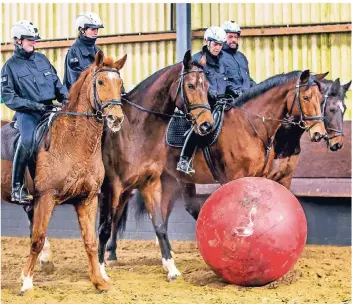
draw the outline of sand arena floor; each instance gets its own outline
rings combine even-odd
[[[2,298],[1,303],[44,303],[48,304],[61,303],[68,303],[72,304],[81,303],[89,304],[108,303],[133,304],[148,303],[183,303],[191,304],[195,303],[214,304],[227,303],[231,304],[276,303],[351,303],[350,287],[351,283],[351,247],[315,246],[306,246],[301,258],[294,268],[280,280],[259,288],[245,288],[225,283],[212,272],[203,261],[197,250],[195,242],[171,242],[176,255],[176,264],[183,275],[175,282],[167,282],[165,272],[162,270],[159,249],[153,241],[120,241],[118,251],[119,260],[118,265],[107,268],[107,272],[110,277],[110,291],[106,294],[98,294],[89,280],[87,259],[82,240],[78,239],[50,239],[55,267],[53,273],[47,273],[37,265],[34,276],[34,290],[29,292],[23,297],[17,296],[21,286],[20,274],[29,251],[29,239],[2,237],[1,255],[1,267],[2,275],[1,280]]]

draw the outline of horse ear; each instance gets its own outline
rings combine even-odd
[[[185,70],[186,68],[186,70],[191,68],[191,63],[192,59],[191,52],[190,50],[187,50],[184,56],[183,62],[184,68]]]
[[[203,67],[207,66],[206,65],[206,56],[207,55],[203,54],[199,62],[199,64]]]
[[[319,74],[317,74],[316,73],[315,78],[319,81],[325,78],[329,73],[330,72],[325,72],[327,73]]]
[[[114,63],[114,67],[118,70],[121,70],[125,64],[125,63],[127,59],[127,54],[125,54],[124,57]]]
[[[103,65],[104,58],[104,54],[100,49],[95,56],[95,59],[94,64],[99,67]]]
[[[351,81],[347,83],[343,85],[342,86],[345,93],[349,88],[351,84],[352,81]]]
[[[303,83],[308,82],[310,77],[310,70],[306,70],[302,72],[300,77],[300,81]]]
[[[332,83],[331,90],[332,94],[334,95],[338,95],[340,88],[340,79],[338,78]]]

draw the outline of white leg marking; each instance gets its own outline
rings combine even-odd
[[[181,274],[175,265],[174,259],[167,259],[167,260],[163,258],[162,261],[163,266],[164,270],[168,271],[168,280],[170,281],[175,280],[178,276],[182,275]]]
[[[100,272],[102,276],[105,281],[109,281],[109,278],[107,274],[106,275],[105,266],[103,262],[101,265],[100,263]]]
[[[21,276],[23,283],[21,288],[21,292],[24,292],[29,289],[33,289],[33,277],[30,277],[30,276],[29,272],[27,277],[24,276],[23,271],[21,275]]]
[[[47,263],[52,261],[52,253],[50,248],[50,244],[47,238],[45,238],[45,242],[42,250],[39,257],[40,263],[41,264],[43,263],[41,262]]]

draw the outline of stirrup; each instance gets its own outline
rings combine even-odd
[[[188,159],[190,160],[181,157],[178,163],[177,164],[176,170],[184,173],[190,175],[194,173],[195,173],[195,171],[192,167],[191,162],[192,164],[192,159]]]
[[[27,189],[24,189],[24,185],[21,186],[12,190],[11,195],[11,201],[16,201],[20,203],[20,204],[24,204],[29,203],[33,200],[33,196],[31,195]]]

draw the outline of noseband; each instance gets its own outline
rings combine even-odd
[[[95,109],[96,112],[94,114],[96,119],[102,122],[104,115],[103,116],[103,111],[106,107],[121,106],[122,108],[122,104],[121,99],[111,99],[106,102],[103,104],[97,93],[97,83],[96,85],[97,79],[97,75],[102,72],[110,72],[117,73],[120,78],[120,74],[117,69],[113,68],[105,68],[97,70],[95,67],[94,71],[92,84],[93,88],[93,98]]]
[[[202,69],[191,70],[185,71],[183,66],[180,74],[179,83],[176,93],[175,98],[175,102],[180,91],[180,93],[181,97],[185,106],[186,118],[186,119],[192,123],[192,125],[196,124],[198,119],[204,112],[208,110],[211,111],[210,105],[208,104],[201,104],[191,105],[187,98],[186,94],[184,92],[184,75],[186,75],[195,72],[199,73],[203,73]],[[191,111],[199,108],[204,109],[195,117],[194,118],[191,112]]]

